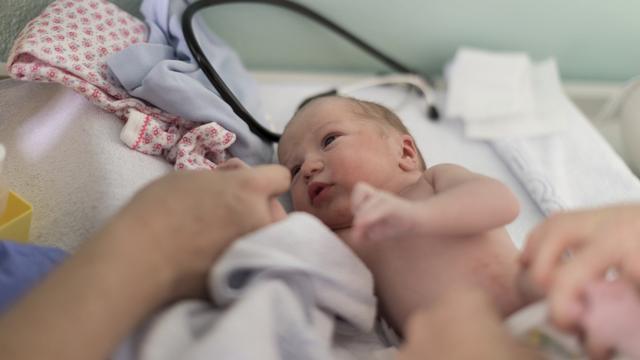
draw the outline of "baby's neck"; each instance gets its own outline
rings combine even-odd
[[[345,228],[334,230],[334,232],[344,243],[348,245],[351,244],[351,227],[346,227],[348,228]]]

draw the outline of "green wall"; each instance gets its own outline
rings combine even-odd
[[[433,74],[441,73],[443,66],[453,55],[457,47],[465,45],[497,50],[526,50],[535,60],[553,56],[558,60],[563,77],[570,79],[620,81],[640,73],[640,1],[632,0],[434,0],[296,0],[321,12],[368,41],[422,72]],[[283,12],[260,5],[224,5],[203,11],[213,29],[237,49],[249,67],[265,69],[279,69],[365,71],[384,68],[315,25]],[[15,35],[16,30],[48,2],[40,0],[0,0],[0,32],[5,40]],[[137,8],[139,1],[113,1],[131,11]],[[3,41],[0,55],[6,59],[7,41]],[[28,7],[31,11],[13,15],[15,9]]]
[[[352,31],[415,68],[430,74],[440,74],[445,62],[452,58],[457,47],[465,45],[497,50],[526,50],[535,60],[553,56],[558,60],[562,75],[566,78],[592,80],[623,80],[640,73],[640,1],[630,0],[404,0],[397,1],[378,0],[297,0],[301,3],[320,11]],[[237,48],[249,66],[279,68],[281,64],[303,69],[309,66],[320,68],[371,69],[372,65],[363,58],[353,58],[354,51],[339,45],[323,31],[300,20],[292,20],[275,10],[267,10],[264,6],[224,5],[219,8],[206,10],[209,21],[219,34]]]

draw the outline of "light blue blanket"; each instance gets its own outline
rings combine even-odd
[[[237,135],[237,139],[230,149],[231,155],[242,159],[252,165],[273,162],[273,145],[264,142],[249,130],[249,128],[220,97],[199,67],[189,50],[184,38],[181,27],[181,16],[190,1],[184,0],[143,0],[141,7],[141,11],[149,28],[149,42],[131,46],[109,57],[107,63],[110,71],[130,95],[144,100],[168,112],[182,117],[187,120],[206,123],[214,121]],[[194,32],[207,58],[225,81],[227,85],[252,115],[259,121],[264,124],[257,85],[244,67],[236,53],[223,41],[209,30],[206,24],[200,17],[196,16],[193,22]]]
[[[56,248],[30,244],[21,244],[9,241],[0,241],[0,312],[5,310],[38,282],[59,263],[66,258],[67,253],[60,249]]]

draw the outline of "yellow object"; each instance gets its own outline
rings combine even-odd
[[[32,206],[17,194],[13,192],[9,192],[6,210],[0,217],[0,239],[7,240],[12,240],[20,242],[28,242],[29,238],[29,233],[32,216]]]

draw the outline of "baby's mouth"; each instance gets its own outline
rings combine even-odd
[[[309,185],[308,190],[308,194],[310,201],[315,206],[317,202],[321,201],[324,197],[323,195],[326,194],[328,189],[330,188],[331,184],[324,183],[318,182],[314,182]]]

